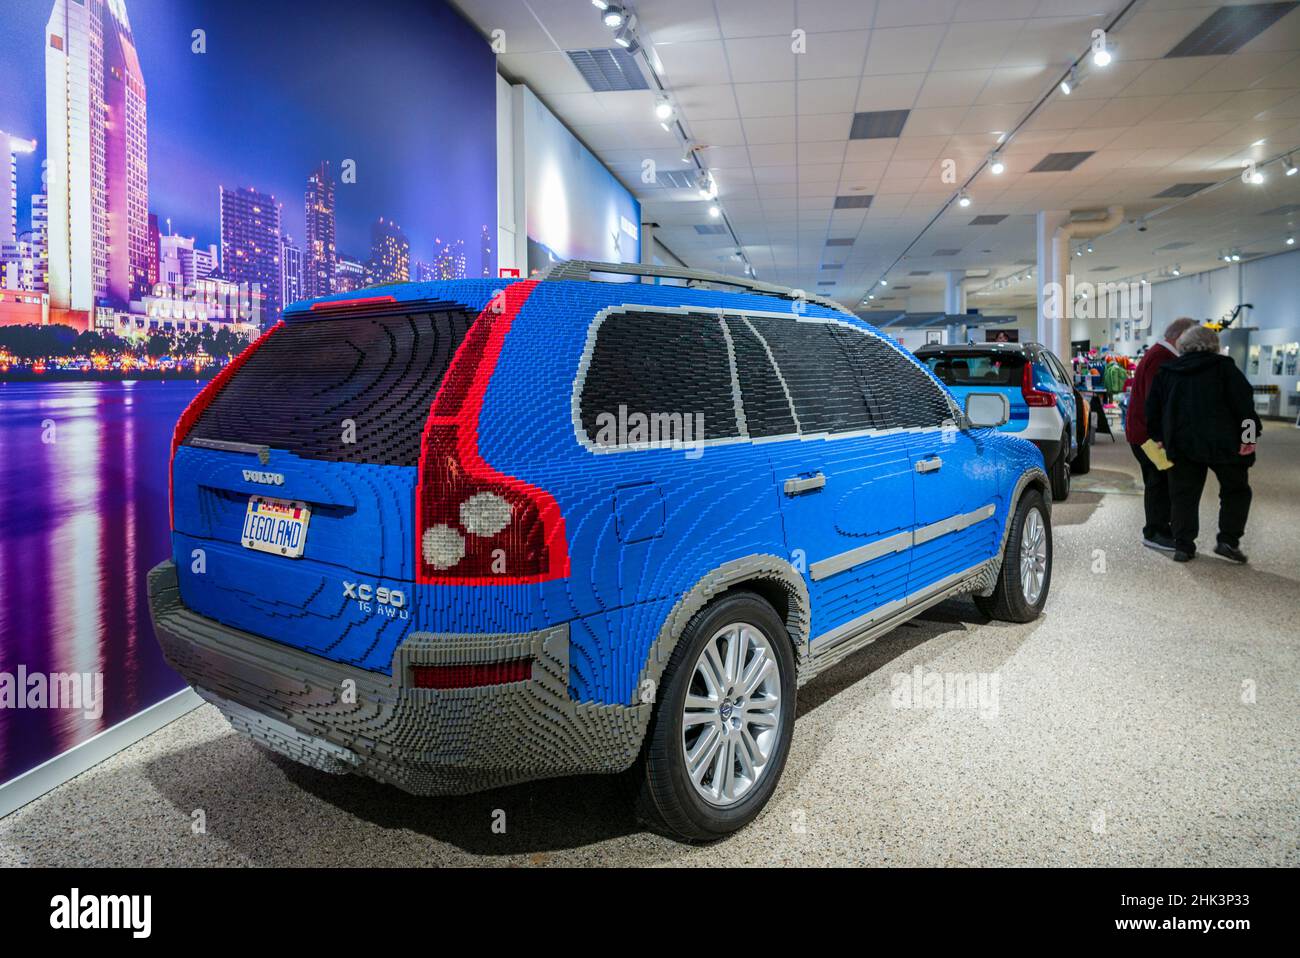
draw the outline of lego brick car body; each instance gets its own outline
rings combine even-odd
[[[1051,482],[1054,500],[1067,499],[1072,476],[1090,472],[1091,443],[1096,429],[1090,427],[1091,407],[1086,397],[1074,386],[1071,371],[1051,351],[1036,343],[988,343],[980,344],[928,345],[917,349],[917,355],[960,401],[973,392],[998,392],[1008,397],[1011,418],[1000,429],[1031,441],[1041,450]]]
[[[659,269],[568,264],[541,281],[473,280],[391,286],[297,305],[207,386],[178,423],[173,444],[173,559],[151,572],[149,588],[156,633],[170,662],[243,733],[321,770],[362,773],[419,794],[460,793],[542,777],[635,768],[639,809],[649,821],[687,839],[715,838],[752,820],[773,792],[789,747],[797,686],[925,607],[970,592],[987,614],[1027,622],[1043,609],[1051,576],[1050,504],[1041,454],[1028,442],[970,422],[945,388],[904,349],[835,304],[732,278]],[[659,273],[657,283],[592,281],[602,271]]]

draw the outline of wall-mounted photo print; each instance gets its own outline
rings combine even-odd
[[[0,19],[0,143],[11,169],[0,214],[0,574],[8,596],[0,608],[0,783],[185,687],[162,661],[145,606],[144,572],[169,555],[168,465],[173,426],[202,384],[295,300],[392,281],[496,275],[495,62],[488,43],[454,11],[436,0],[394,0],[379,7],[342,0],[279,0],[9,0]]]

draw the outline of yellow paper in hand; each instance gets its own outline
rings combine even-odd
[[[1157,469],[1162,471],[1170,468],[1173,464],[1166,454],[1164,449],[1151,439],[1147,439],[1140,447]]]

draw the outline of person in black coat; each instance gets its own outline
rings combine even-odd
[[[1215,331],[1197,325],[1183,333],[1176,342],[1180,355],[1160,368],[1147,396],[1145,409],[1149,437],[1162,446],[1173,465],[1170,471],[1171,523],[1175,547],[1174,560],[1185,562],[1195,557],[1199,520],[1199,503],[1208,471],[1213,471],[1220,484],[1219,528],[1215,553],[1237,562],[1247,562],[1247,556],[1239,549],[1252,499],[1247,470],[1255,462],[1255,445],[1263,424],[1254,409],[1252,386],[1230,357],[1221,354],[1219,337]]]

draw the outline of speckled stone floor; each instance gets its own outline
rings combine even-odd
[[[1255,502],[1245,543],[1252,564],[1242,568],[1206,555],[1184,566],[1140,546],[1141,503],[1129,448],[1100,437],[1091,476],[1078,478],[1072,498],[1055,509],[1055,576],[1046,615],[1026,626],[984,622],[968,600],[950,601],[885,637],[801,690],[791,760],[767,813],[740,834],[710,847],[689,847],[643,832],[629,815],[618,779],[590,778],[540,783],[462,798],[418,799],[366,780],[325,776],[259,750],[230,732],[213,707],[204,706],[0,822],[0,865],[454,865],[475,864],[1300,865],[1300,430],[1270,423],[1253,476]],[[996,678],[996,696],[982,708],[899,708],[893,690],[918,668],[921,674],[979,673]],[[1211,477],[1204,505],[1202,548],[1212,547],[1217,486]],[[197,835],[193,825],[200,810],[207,829]]]

